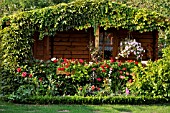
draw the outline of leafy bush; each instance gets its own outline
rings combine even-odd
[[[11,101],[16,103],[37,104],[91,104],[95,105],[108,104],[131,104],[135,105],[146,104],[163,104],[168,103],[170,102],[170,98],[158,97],[136,96],[113,96],[95,97],[91,97],[73,96],[63,96],[65,97],[57,96],[35,96],[28,98],[24,100],[19,100]],[[9,99],[3,98],[5,99],[2,99],[7,101]]]
[[[134,73],[134,77],[133,75],[134,82],[133,82],[129,84],[129,89],[134,93],[132,94],[141,95],[150,95],[155,96],[159,95],[164,96],[168,96],[168,95],[170,88],[170,73],[169,69],[170,65],[170,46],[165,49],[164,50],[163,58],[158,60],[154,62],[151,62],[151,61],[144,67],[140,64],[132,70]]]

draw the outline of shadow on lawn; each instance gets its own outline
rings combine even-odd
[[[123,108],[112,108],[120,112],[121,113],[132,113],[132,110],[127,109]]]

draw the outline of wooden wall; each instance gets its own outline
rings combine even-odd
[[[77,59],[83,59],[87,61],[89,60],[89,51],[88,47],[89,41],[89,32],[83,31],[70,31],[68,32],[58,32],[55,36],[55,37],[50,39],[50,45],[51,49],[50,47],[51,54],[49,54],[53,57],[60,58]]]
[[[34,38],[35,41],[33,49],[33,53],[35,58],[44,60],[48,60],[52,58],[53,57],[59,58],[78,59],[83,59],[87,61],[91,60],[90,59],[90,55],[88,47],[90,39],[91,40],[93,40],[95,42],[93,30],[91,29],[90,29],[86,31],[82,30],[83,31],[72,31],[72,30],[65,32],[57,32],[55,36],[53,37],[46,37],[42,40],[38,40],[38,33],[35,33]],[[152,60],[156,60],[158,56],[158,51],[157,53],[158,45],[157,46],[158,38],[158,32],[154,31],[152,32],[144,32],[146,33],[132,32],[131,34],[132,38],[136,39],[137,41],[142,43],[142,45],[146,51],[149,47],[150,49],[151,47],[150,52],[152,57],[151,58]],[[113,35],[117,37],[117,40],[119,44],[121,40],[128,36],[128,30],[124,30],[108,29],[107,32],[112,32],[115,34]],[[145,52],[143,59],[143,60],[147,60],[150,59],[147,54],[148,54],[148,51]],[[134,56],[131,56],[127,59],[135,59]],[[113,47],[115,48],[115,46],[113,42]],[[117,51],[119,49],[114,49]]]

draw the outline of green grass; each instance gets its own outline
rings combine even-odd
[[[0,113],[169,113],[170,111],[170,104],[158,105],[32,105],[18,104],[8,103],[0,101]]]

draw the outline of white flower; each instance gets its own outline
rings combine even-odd
[[[51,59],[52,62],[58,59],[54,58],[56,57],[52,58]]]

